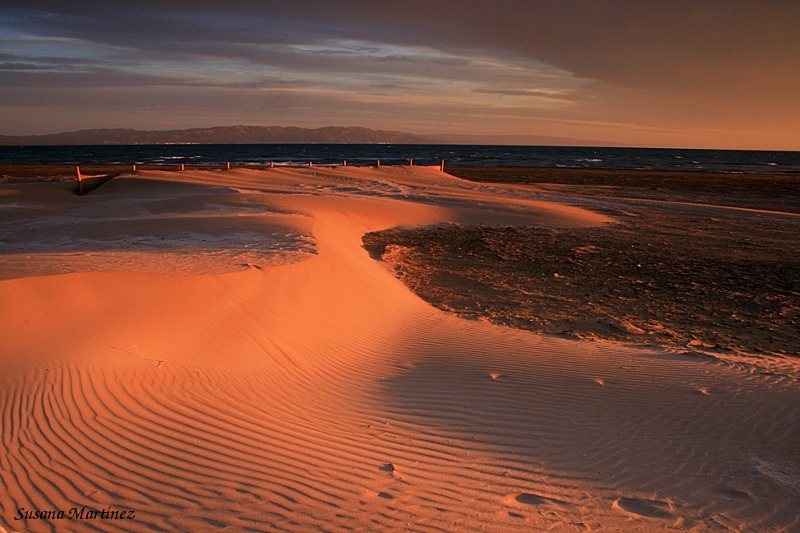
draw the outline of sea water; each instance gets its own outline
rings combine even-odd
[[[450,166],[510,166],[637,169],[777,173],[800,173],[800,152],[680,149],[526,146],[370,144],[164,144],[158,145],[40,146],[0,146],[0,163],[57,163],[80,164],[103,163],[210,166],[229,163],[237,165],[263,165],[272,163],[279,165],[337,165],[346,160],[350,165],[374,165],[378,160],[387,165],[408,164],[410,160],[419,165],[437,165],[443,160]]]

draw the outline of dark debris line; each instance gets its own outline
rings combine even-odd
[[[534,331],[582,337],[590,334],[603,338],[665,345],[698,346],[713,349],[800,355],[800,244],[795,226],[763,219],[754,227],[754,220],[698,218],[692,222],[672,212],[655,212],[618,225],[587,229],[552,230],[526,227],[440,226],[409,230],[390,230],[364,235],[364,244],[374,257],[383,257],[410,288],[434,306],[469,317],[487,317],[495,322]]]

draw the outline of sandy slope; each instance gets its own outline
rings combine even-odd
[[[0,198],[4,229],[0,288],[0,425],[0,526],[8,531],[139,531],[408,530],[412,531],[765,530],[800,528],[800,385],[782,367],[697,358],[606,343],[573,342],[465,320],[438,311],[417,298],[361,247],[361,234],[383,228],[450,221],[565,226],[609,223],[610,219],[586,210],[537,201],[502,188],[471,184],[426,168],[347,168],[183,173],[120,178],[84,198],[71,197],[59,184],[13,185]],[[15,520],[19,509],[68,510],[82,508],[135,510],[135,519]],[[253,234],[273,235],[275,246],[252,250]],[[31,237],[9,235],[33,227]]]

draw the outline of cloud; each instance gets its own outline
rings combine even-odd
[[[48,68],[28,63],[18,62],[4,62],[0,64],[0,70],[7,71],[19,71],[40,70]]]
[[[79,2],[66,8],[62,3],[35,2],[11,11],[17,31],[32,35],[31,44],[20,46],[19,59],[53,67],[49,75],[17,75],[6,80],[6,86],[76,87],[86,83],[102,86],[136,85],[171,86],[199,85],[260,88],[277,86],[276,80],[283,80],[285,85],[332,92],[375,93],[374,87],[381,86],[389,90],[384,94],[433,97],[447,93],[448,98],[472,103],[480,92],[475,90],[486,79],[513,87],[524,86],[568,92],[581,83],[569,73],[541,63],[450,51],[412,43],[398,44],[363,39],[372,31],[346,25],[342,27],[300,17],[298,13],[236,10],[237,4],[227,11],[203,2],[187,11],[155,5],[151,8],[132,10],[124,4],[107,6],[98,11],[88,9],[87,4]],[[42,55],[53,41],[79,59],[91,58],[95,68],[71,70],[58,69]],[[58,17],[59,25],[51,24]]]
[[[763,2],[709,0],[702,2],[684,0],[664,1],[631,0],[608,2],[581,0],[555,2],[537,1],[498,1],[491,5],[473,0],[425,2],[419,0],[391,3],[351,0],[330,1],[296,0],[290,3],[277,1],[115,2],[101,3],[83,0],[65,2],[9,0],[7,8],[20,28],[37,33],[174,55],[203,55],[234,59],[271,61],[270,52],[297,45],[318,46],[321,55],[335,56],[343,51],[328,47],[332,42],[363,42],[361,49],[348,50],[369,56],[391,45],[407,48],[429,48],[457,55],[489,55],[546,63],[581,77],[633,88],[669,87],[694,91],[723,78],[737,87],[744,75],[781,71],[794,81],[799,74],[795,59],[800,56],[800,32],[795,31],[800,15],[800,3],[790,0]],[[300,54],[310,60],[311,54]]]
[[[473,90],[474,93],[491,94],[502,96],[516,96],[548,99],[557,100],[565,100],[564,96],[559,94],[561,91],[554,91],[550,92],[538,90],[512,89],[489,89],[479,88]]]
[[[290,88],[297,85],[277,78],[261,77],[249,80],[193,77],[185,77],[141,74],[100,68],[81,70],[57,70],[47,67],[26,65],[21,68],[14,66],[6,68],[0,63],[0,70],[6,71],[0,80],[0,88],[7,90],[39,88],[55,91],[70,88],[84,90],[119,87],[127,87],[131,88],[144,87],[162,88],[201,87],[224,89],[249,89]]]

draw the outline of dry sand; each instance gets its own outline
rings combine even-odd
[[[618,219],[594,209],[553,202],[524,187],[471,183],[428,168],[369,168],[148,172],[117,178],[84,197],[74,196],[66,183],[20,183],[0,185],[0,340],[0,527],[6,531],[394,531],[621,531],[790,531],[800,529],[800,363],[791,357],[720,354],[714,358],[611,341],[569,340],[462,318],[427,304],[362,247],[362,235],[385,229],[447,223],[574,229],[614,225]],[[134,512],[133,518],[89,513],[89,509]],[[34,511],[64,511],[66,517],[33,518]]]

